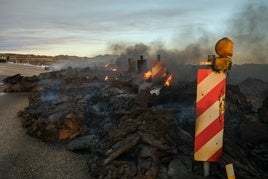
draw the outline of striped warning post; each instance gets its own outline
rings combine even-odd
[[[210,69],[199,69],[197,79],[197,86],[196,109],[196,117],[195,134],[194,155],[194,159],[198,161],[207,161],[209,162],[218,161],[222,153],[223,141],[224,119],[224,105],[225,101],[226,81],[226,74],[221,72],[217,74]]]
[[[157,60],[153,60],[152,63],[152,79],[155,80],[159,80],[163,79],[166,75],[166,65],[162,62]]]

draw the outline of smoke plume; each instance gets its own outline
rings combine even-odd
[[[156,60],[158,53],[161,57],[161,60],[166,64],[168,71],[174,75],[182,80],[188,77],[193,74],[193,65],[185,66],[185,64],[197,64],[201,59],[206,60],[207,55],[211,53],[211,48],[213,47],[209,47],[205,44],[210,44],[209,42],[210,40],[206,37],[202,37],[195,42],[188,45],[182,50],[176,49],[167,49],[162,42],[156,41],[153,42],[149,45],[144,44],[140,43],[134,45],[116,44],[111,45],[111,49],[114,54],[120,55],[118,59],[118,63],[121,68],[127,68],[128,64],[127,58],[132,58],[138,60],[142,54],[147,61],[147,67],[150,68],[151,60]],[[191,78],[194,79],[194,76]]]
[[[234,12],[226,25],[226,32],[218,32],[219,34],[223,34],[234,41],[234,49],[233,62],[234,64],[255,63],[268,63],[267,53],[268,39],[268,35],[267,31],[268,27],[268,7],[260,1],[256,2],[254,1],[247,5],[238,13]],[[214,50],[214,46],[217,40],[225,36],[219,37],[205,29],[199,29],[200,38],[185,46],[185,48],[181,50],[177,49],[167,49],[162,42],[157,41],[147,45],[140,43],[134,45],[116,44],[111,45],[111,48],[114,54],[120,55],[120,60],[123,62],[130,58],[138,59],[142,55],[148,59],[155,59],[157,54],[160,54],[162,59],[166,62],[168,66],[174,67],[174,65],[191,64],[198,64],[199,60],[204,60],[210,54],[215,54]],[[188,32],[193,33],[191,37],[196,37],[196,32]],[[179,43],[183,44],[183,41]]]
[[[163,43],[158,41],[155,41],[148,45],[140,43],[134,45],[116,44],[111,45],[111,47],[113,54],[119,55],[118,61],[126,66],[127,66],[127,59],[130,58],[139,59],[142,54],[147,61],[147,66],[150,67],[150,60],[154,60],[159,53],[161,56],[161,61],[166,63],[168,71],[181,79],[194,79],[195,77],[191,75],[196,71],[196,67],[191,64],[197,65],[201,60],[206,60],[208,54],[215,54],[214,48],[217,41],[225,36],[229,37],[234,43],[234,53],[232,59],[234,64],[256,63],[259,64],[268,63],[267,53],[268,41],[268,35],[267,31],[268,27],[268,7],[260,1],[256,2],[254,1],[247,5],[239,12],[234,12],[226,25],[227,30],[220,32],[217,34],[212,33],[205,29],[201,29],[197,32],[190,32],[189,37],[196,37],[198,32],[199,37],[199,38],[191,43],[186,45],[184,49],[167,49]],[[182,40],[179,43],[184,45]],[[223,36],[219,36],[219,34],[224,34]],[[175,40],[179,42],[179,39]]]
[[[230,30],[229,34],[233,35],[234,45],[234,50],[236,63],[242,64],[245,63],[268,63],[267,51],[268,41],[268,35],[267,31],[268,27],[268,6],[261,2],[256,4],[255,0],[254,3],[248,4],[241,13],[236,15],[236,17],[231,20]]]

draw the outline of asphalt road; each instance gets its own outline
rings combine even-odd
[[[16,93],[10,94],[4,93],[2,92],[3,86],[0,82],[0,179],[26,179],[30,178],[35,179],[43,178],[47,179],[56,178],[90,178],[87,167],[87,156],[70,152],[51,144],[47,144],[27,135],[21,125],[20,119],[17,116],[17,112],[24,109],[28,104],[27,94]],[[25,76],[29,76],[36,75],[44,71],[44,69],[38,67],[34,67],[12,64],[0,64],[0,81],[7,76],[14,75],[20,73]]]
[[[30,76],[37,75],[41,73],[46,72],[44,69],[44,67],[40,67],[25,65],[21,64],[7,63],[0,63],[0,75],[7,76],[9,76],[14,75],[19,73],[24,76]]]

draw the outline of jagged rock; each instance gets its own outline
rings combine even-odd
[[[80,117],[76,114],[74,112],[70,111],[65,114],[59,114],[55,116],[49,116],[48,118],[40,117],[34,114],[20,113],[19,115],[24,118],[23,119],[23,126],[26,127],[27,133],[31,135],[39,138],[45,141],[60,141],[72,139],[77,136],[81,134],[84,131],[85,127],[84,123],[84,119]],[[60,116],[62,117],[58,117],[58,115]]]
[[[61,124],[60,123],[58,127],[59,133],[58,141],[59,140],[67,140],[72,139],[79,135],[83,132],[85,127],[83,123],[83,119],[75,114],[74,112],[70,112],[68,113],[62,117],[59,121]]]
[[[147,143],[152,146],[160,150],[167,150],[169,149],[167,145],[165,143],[164,137],[163,139],[162,137],[158,139],[157,137],[156,139],[156,136],[150,133],[146,132],[139,132],[140,137],[141,135],[142,142],[143,140],[146,144]]]
[[[202,178],[202,163],[193,161],[193,149],[195,112],[196,82],[182,83],[169,87],[154,86],[151,82],[145,85],[139,80],[131,80],[129,75],[122,72],[119,74],[114,72],[110,73],[105,70],[79,69],[69,68],[64,70],[41,74],[33,79],[32,83],[37,85],[36,90],[29,97],[29,106],[18,114],[22,119],[24,127],[29,134],[43,140],[57,142],[64,139],[67,150],[89,154],[88,167],[93,176],[97,178],[172,178],[178,177],[187,178]],[[239,178],[253,178],[255,173],[256,178],[265,178],[267,174],[267,145],[266,124],[261,123],[267,120],[267,100],[264,101],[263,106],[259,111],[260,116],[254,111],[250,102],[237,85],[228,85],[226,97],[225,126],[223,156],[219,162],[211,164],[211,178],[226,178],[224,164],[234,162],[235,172]],[[14,81],[30,80],[16,75],[12,83],[22,85]],[[159,88],[160,95],[151,94],[151,89]],[[111,80],[107,81],[102,80],[107,74]]]
[[[136,107],[137,106],[139,107],[143,107],[145,108],[149,106],[150,94],[150,90],[146,89],[141,91],[140,91],[137,96],[134,103]]]
[[[2,91],[6,92],[23,92],[22,87],[19,83],[15,84],[14,84],[7,87]]]
[[[105,153],[107,157],[104,161],[104,165],[106,165],[113,160],[132,148],[138,143],[140,139],[139,135],[135,134],[130,136],[129,136],[125,139],[120,141],[117,143],[110,149]]]
[[[142,144],[138,146],[140,147],[139,150],[140,151],[139,156],[141,158],[146,158],[150,157],[155,158],[154,155],[156,152],[156,148],[151,146],[147,144]]]
[[[227,85],[226,102],[225,118],[226,120],[225,125],[230,126],[235,126],[239,125],[243,122],[247,122],[249,119],[248,115],[252,114],[252,106],[245,96],[240,90],[239,86],[237,85]]]
[[[268,174],[267,173],[267,167],[268,163],[266,155],[268,151],[267,144],[267,142],[263,143],[254,143],[243,142],[239,139],[232,138],[234,137],[232,136],[227,135],[224,139],[223,155],[223,159],[218,165],[218,167],[222,170],[216,174],[219,178],[227,178],[224,174],[225,171],[224,166],[229,163],[233,163],[235,174],[237,178],[267,178]]]
[[[2,80],[3,82],[14,85],[15,84],[16,84],[20,81],[22,81],[20,80],[24,77],[20,75],[22,74],[17,74],[6,78]]]
[[[133,163],[135,162],[127,161],[113,161],[113,165],[106,166],[102,173],[99,177],[100,179],[111,178],[135,178],[134,176],[136,175],[137,169],[135,164]]]
[[[132,83],[131,82],[131,81],[124,82],[119,80],[112,80],[111,82],[111,86],[114,87],[119,88],[117,89],[121,89],[128,93],[137,93],[138,91],[138,86]]]
[[[4,92],[27,92],[36,91],[38,89],[37,84],[37,78],[36,76],[30,77],[24,77],[19,74],[13,76],[5,78],[3,81],[9,85],[4,89]]]
[[[69,142],[66,148],[71,151],[79,152],[83,151],[88,152],[96,150],[97,145],[100,141],[99,137],[95,135],[88,135],[80,137],[74,139]]]
[[[193,178],[193,175],[191,171],[191,165],[189,169],[179,158],[176,158],[170,162],[168,168],[168,174],[169,178],[173,179],[180,178]]]
[[[106,153],[107,157],[104,161],[105,170],[112,167],[107,166],[113,165],[114,161],[125,159],[127,162],[129,158],[136,163],[137,173],[135,173],[136,178],[156,178],[158,175],[158,171],[160,167],[161,162],[165,163],[171,160],[173,155],[174,155],[178,152],[176,148],[181,141],[185,139],[185,135],[179,136],[181,134],[185,134],[182,132],[178,132],[179,127],[175,117],[173,116],[176,114],[171,111],[164,111],[166,110],[155,111],[148,108],[142,108],[131,111],[124,116],[120,118],[119,122],[115,128],[110,133],[110,141],[112,146]],[[130,176],[131,174],[127,175]]]
[[[137,165],[138,169],[137,173],[138,173],[140,177],[143,176],[145,176],[146,172],[152,167],[153,163],[153,162],[152,160],[148,160],[148,158],[138,158]]]
[[[262,122],[267,123],[268,123],[268,98],[267,96],[263,102],[263,105],[262,106],[259,110],[260,118]]]
[[[268,83],[258,79],[248,79],[239,84],[239,86],[241,90],[241,92],[243,92],[247,98],[251,103],[254,111],[256,111],[262,106],[263,100],[264,99],[268,96]]]
[[[259,122],[247,122],[249,123],[244,123],[240,125],[241,137],[241,139],[247,142],[254,143],[261,143],[267,140],[268,140],[268,124],[264,124]]]

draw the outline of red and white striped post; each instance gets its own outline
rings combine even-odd
[[[209,176],[209,162],[214,162],[218,161],[222,154],[223,144],[224,119],[226,84],[226,73],[231,67],[232,61],[229,57],[233,55],[233,42],[225,36],[215,44],[215,50],[219,57],[215,57],[215,55],[208,55],[208,61],[204,61],[200,62],[200,65],[207,65],[212,69],[199,69],[197,77],[197,86],[196,109],[196,121],[195,132],[194,155],[194,159],[197,161],[204,161],[204,176]]]
[[[218,161],[222,153],[223,142],[224,120],[224,109],[226,86],[226,74],[223,72],[215,72],[210,69],[199,69],[197,77],[197,86],[196,109],[196,120],[195,133],[194,156],[195,161],[204,161],[204,175],[207,176],[209,172],[209,166],[207,162],[214,162]]]

